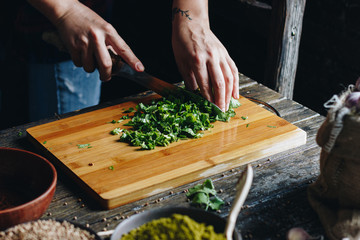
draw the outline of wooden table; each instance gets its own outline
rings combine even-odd
[[[286,98],[264,86],[242,75],[240,75],[240,94],[244,96],[258,99],[270,104],[277,109],[283,118],[307,132],[307,144],[300,147],[274,155],[269,158],[261,159],[253,163],[254,171],[254,178],[252,186],[244,207],[238,218],[237,227],[241,232],[244,239],[285,239],[286,232],[293,227],[302,227],[313,235],[324,235],[323,229],[317,216],[308,203],[306,191],[309,184],[316,180],[319,173],[319,157],[320,149],[315,141],[317,130],[324,120],[324,117],[302,105]],[[69,220],[83,224],[87,224],[96,231],[102,231],[106,229],[114,229],[123,219],[148,209],[172,205],[189,206],[184,190],[204,181],[202,180],[176,188],[171,191],[163,193],[110,210],[100,209],[98,205],[87,197],[67,176],[59,172],[58,182],[56,192],[50,207],[42,217],[44,219],[53,218]],[[228,215],[235,192],[234,188],[239,175],[246,168],[242,166],[225,172],[221,172],[211,177],[217,190],[219,190],[218,196],[224,199],[227,203],[218,214],[224,217]],[[0,131],[0,146],[24,149],[41,154],[27,139],[25,130],[30,127],[56,120],[55,117]],[[98,106],[69,114],[64,115],[59,117],[65,117],[120,103],[144,94],[102,104]]]

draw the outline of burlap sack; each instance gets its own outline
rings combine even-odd
[[[344,102],[347,96],[352,90],[352,87],[339,97],[335,97],[332,102],[331,108],[328,113],[327,118],[318,131],[316,140],[320,147],[322,147],[320,158],[320,174],[317,180],[308,187],[308,196],[310,204],[317,213],[329,239],[360,239],[360,116],[355,114],[352,110],[344,106]]]

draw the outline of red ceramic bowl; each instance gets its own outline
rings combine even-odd
[[[48,207],[53,197],[55,191],[57,179],[57,173],[53,165],[43,157],[34,153],[28,151],[17,149],[0,147],[0,231],[17,224],[37,219],[41,217]]]

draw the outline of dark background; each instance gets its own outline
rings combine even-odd
[[[294,94],[294,100],[324,115],[326,114],[323,104],[335,94],[341,93],[349,84],[353,84],[360,75],[360,3],[356,0],[308,0],[306,4],[297,73]],[[171,1],[154,1],[128,0],[124,1],[115,1],[112,23],[137,56],[141,59],[145,66],[147,72],[170,82],[180,82],[181,78],[176,68],[171,47]],[[221,7],[210,0],[210,8],[211,28],[226,47],[242,73],[261,83],[264,77],[268,32],[269,14],[266,10],[257,15],[253,15],[249,18],[250,10],[238,1],[232,0],[221,1]],[[8,7],[2,8],[1,17],[0,71],[0,130],[28,122],[27,115],[27,98],[26,59],[21,56],[17,50],[20,46],[12,34],[12,22],[14,15],[15,3],[9,3]],[[137,93],[146,90],[124,79],[117,78],[103,84],[102,95],[102,102]]]

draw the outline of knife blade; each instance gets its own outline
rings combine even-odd
[[[126,63],[121,59],[121,57],[115,54],[109,50],[111,57],[113,65],[112,66],[112,76],[119,76],[133,81],[140,85],[157,93],[162,96],[169,96],[173,91],[177,91],[180,87],[174,85],[159,79],[145,72],[138,72],[133,69]]]
[[[112,76],[119,76],[133,81],[140,85],[157,93],[162,96],[166,97],[181,92],[187,99],[195,101],[208,101],[217,115],[223,114],[222,110],[218,106],[211,102],[205,99],[201,96],[189,91],[185,89],[169,83],[153,76],[149,74],[144,71],[142,72],[138,72],[131,68],[127,63],[123,61],[119,55],[117,55],[110,50],[109,51],[113,63],[112,72]]]

